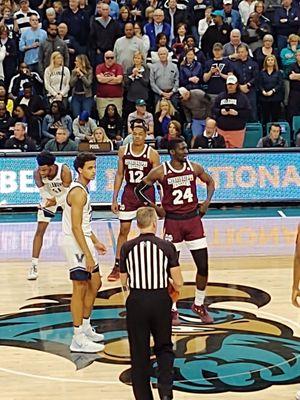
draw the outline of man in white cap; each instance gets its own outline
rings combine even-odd
[[[239,29],[241,32],[243,25],[242,27],[242,23],[240,13],[232,8],[233,4],[233,0],[223,0],[223,11],[222,9],[223,18],[224,22],[231,26],[234,29]]]
[[[187,122],[192,124],[191,127],[193,136],[191,142],[191,147],[193,147],[196,137],[202,134],[205,129],[206,118],[211,115],[211,102],[210,98],[203,90],[197,89],[188,90],[184,87],[180,87],[178,90],[181,98],[181,103]]]
[[[226,146],[228,148],[242,148],[245,134],[245,127],[250,114],[251,107],[247,97],[245,94],[240,92],[238,88],[238,81],[235,75],[229,75],[226,81],[226,91],[219,94],[215,101],[213,108],[213,114],[217,122],[217,127],[218,133],[224,137]]]

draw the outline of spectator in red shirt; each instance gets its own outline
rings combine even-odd
[[[111,51],[107,51],[104,55],[104,64],[99,64],[96,68],[96,77],[98,82],[97,89],[97,108],[100,120],[104,115],[104,111],[108,104],[114,104],[117,108],[119,114],[122,114],[123,86],[123,69],[121,65],[116,63],[114,53]]]

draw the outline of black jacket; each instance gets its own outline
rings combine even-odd
[[[196,137],[193,148],[198,149],[196,148],[209,149],[222,148],[226,148],[225,141],[223,136],[217,133],[215,134],[209,138],[203,135],[200,135]]]
[[[232,27],[225,23],[223,25],[219,26],[213,25],[209,26],[203,36],[201,41],[202,47],[202,49],[205,55],[210,58],[213,58],[212,48],[213,48],[214,43],[218,42],[224,45],[230,41],[230,33],[232,29]]]
[[[98,16],[95,16],[91,22],[89,41],[91,50],[95,50],[99,49],[101,52],[105,52],[109,50],[113,50],[116,41],[121,35],[121,31],[118,22],[112,19],[111,19],[106,28],[97,20]]]
[[[219,94],[215,101],[213,108],[213,113],[215,120],[216,118],[218,128],[227,131],[231,131],[240,130],[244,129],[247,121],[250,115],[251,108],[249,101],[246,95],[238,91],[238,92],[229,95],[226,91]],[[237,111],[239,115],[235,116],[228,115],[224,116],[221,113],[221,109],[229,109],[229,108]]]
[[[33,152],[38,151],[34,142],[31,138],[27,137],[22,141],[18,140],[14,137],[12,137],[6,141],[5,146],[6,149],[13,149],[20,150],[23,152]]]

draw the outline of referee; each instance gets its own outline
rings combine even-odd
[[[157,228],[157,219],[155,209],[148,207],[142,207],[137,210],[137,224],[140,230],[140,235],[136,238],[125,243],[121,248],[120,265],[120,276],[122,285],[130,287],[130,293],[126,302],[127,318],[127,325],[130,349],[132,369],[132,382],[134,395],[136,400],[153,400],[150,384],[150,332],[154,340],[154,351],[158,365],[158,389],[161,400],[169,400],[173,399],[172,392],[173,376],[172,372],[174,359],[173,347],[171,339],[172,330],[171,319],[171,309],[172,301],[168,293],[168,285],[171,279],[173,288],[178,292],[183,283],[176,250],[173,244],[155,236]]]

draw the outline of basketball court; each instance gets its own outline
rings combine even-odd
[[[210,256],[210,273],[207,301],[216,323],[204,326],[190,309],[194,295],[194,269],[191,257],[186,250],[180,257],[185,281],[179,304],[182,325],[173,329],[173,339],[176,356],[175,366],[174,399],[179,400],[201,399],[206,400],[224,399],[293,400],[300,387],[300,312],[291,305],[292,264],[297,224],[300,220],[300,211],[296,208],[266,208],[244,209],[235,208],[228,210],[211,210],[204,221]],[[103,285],[96,301],[93,322],[97,331],[104,333],[106,346],[104,353],[94,354],[69,353],[69,346],[72,335],[72,323],[69,308],[71,289],[68,272],[60,246],[61,238],[61,224],[58,217],[48,229],[42,252],[38,281],[27,281],[27,272],[30,265],[32,240],[36,227],[34,214],[0,213],[0,376],[1,400],[25,400],[29,399],[54,400],[78,399],[128,400],[133,398],[130,383],[130,363],[125,320],[124,295],[118,285],[105,281],[114,261],[114,241],[117,237],[118,223],[109,213],[95,212],[94,217],[94,230],[108,248],[107,254],[100,259],[103,276]],[[151,374],[155,386],[155,359],[153,359]],[[135,226],[131,236],[138,234]]]

